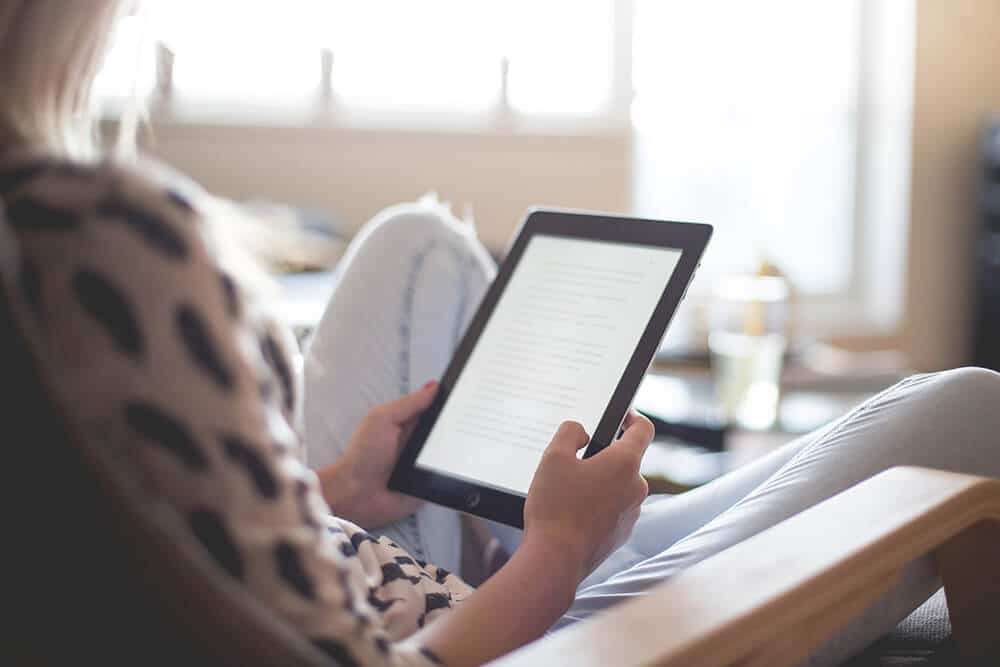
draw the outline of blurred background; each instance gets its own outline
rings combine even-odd
[[[658,378],[644,386],[639,402],[663,418],[662,431],[713,450],[732,450],[731,427],[745,433],[743,451],[756,452],[823,422],[909,371],[1000,362],[1000,136],[991,127],[1000,106],[1000,4],[993,0],[460,0],[147,0],[146,10],[123,23],[98,84],[104,118],[112,126],[137,93],[148,99],[147,152],[193,177],[209,190],[251,208],[262,223],[256,230],[277,268],[312,271],[283,279],[290,320],[307,330],[336,279],[336,258],[353,233],[382,207],[434,192],[461,217],[473,218],[483,242],[499,259],[528,206],[551,205],[714,224],[715,236],[656,365]]]

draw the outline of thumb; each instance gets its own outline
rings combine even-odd
[[[383,406],[384,413],[395,423],[400,425],[406,423],[429,407],[437,393],[439,385],[435,380],[427,383],[418,390],[402,397]]]

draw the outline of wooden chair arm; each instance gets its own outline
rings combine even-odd
[[[643,665],[719,667],[729,665],[795,665],[889,589],[908,562],[933,552],[945,586],[955,639],[964,653],[976,658],[999,650],[996,628],[1000,625],[1000,481],[919,468],[894,468],[870,479],[692,567],[649,592],[582,623],[550,635],[493,663],[505,667],[564,665],[588,667]]]

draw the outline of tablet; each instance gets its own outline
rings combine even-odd
[[[659,221],[563,211],[535,210],[528,215],[450,362],[433,405],[423,413],[403,449],[388,485],[391,489],[516,527],[523,527],[524,500],[542,454],[561,422],[572,419],[581,423],[592,438],[581,456],[590,456],[612,444],[641,381],[690,282],[713,230],[709,225]]]

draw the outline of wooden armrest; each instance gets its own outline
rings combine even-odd
[[[955,639],[964,653],[976,657],[997,652],[1000,609],[1000,481],[918,468],[894,468],[874,477],[696,565],[650,591],[589,620],[547,636],[493,663],[507,667],[538,665],[606,666],[647,665],[721,666],[728,665],[795,665],[888,590],[908,562],[933,552],[945,586]]]

